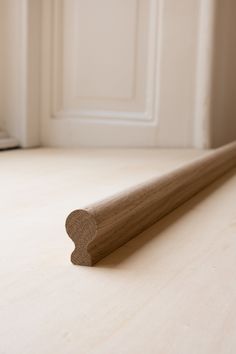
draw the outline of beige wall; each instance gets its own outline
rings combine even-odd
[[[217,7],[215,23],[214,54],[212,88],[212,143],[215,148],[230,141],[236,139],[236,0],[217,0]]]

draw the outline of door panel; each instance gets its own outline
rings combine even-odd
[[[171,0],[92,0],[43,0],[42,27],[42,68],[41,137],[44,145],[77,146],[145,146],[166,145],[172,140],[172,145],[186,146],[190,144],[191,134],[191,115],[194,116],[194,105],[198,16],[199,4],[194,0],[181,0],[182,6],[176,7],[176,2]],[[183,125],[179,131],[169,131],[173,122],[173,127]]]

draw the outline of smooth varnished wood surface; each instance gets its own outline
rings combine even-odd
[[[125,190],[123,192],[113,195],[101,201],[88,206],[84,210],[79,209],[74,211],[67,217],[66,224],[66,229],[69,236],[73,241],[75,245],[75,249],[71,256],[72,262],[77,265],[82,265],[91,266],[118,248],[150,227],[156,222],[192,197],[218,178],[236,166],[236,141],[220,148],[216,149],[201,157],[167,173]]]
[[[0,353],[21,354],[111,354],[149,353],[182,354],[231,354],[236,352],[236,237],[236,174],[235,170],[226,175],[148,230],[119,249],[92,268],[73,266],[67,258],[73,247],[71,240],[65,236],[64,221],[70,210],[86,205],[130,186],[177,167],[205,153],[196,151],[150,150],[142,151],[128,150],[88,150],[82,151],[40,149],[29,151],[8,151],[0,154],[1,183],[0,187],[1,203],[0,294]]]

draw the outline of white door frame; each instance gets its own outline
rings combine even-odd
[[[3,62],[1,67],[3,78],[2,82],[3,86],[2,93],[2,103],[0,113],[2,117],[3,125],[3,129],[7,131],[8,135],[17,139],[21,147],[32,147],[40,145],[40,85],[41,27],[41,1],[37,0],[1,0],[1,11],[4,21],[2,28],[2,52]]]

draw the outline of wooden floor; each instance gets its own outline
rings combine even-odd
[[[64,221],[69,212],[155,175],[164,173],[204,153],[199,151],[171,150],[85,150],[37,149],[0,152],[0,203],[1,207],[0,236],[0,354],[203,354],[236,354],[236,171],[231,172],[148,230],[109,256],[92,268],[73,266],[69,260],[73,245],[64,230]]]

